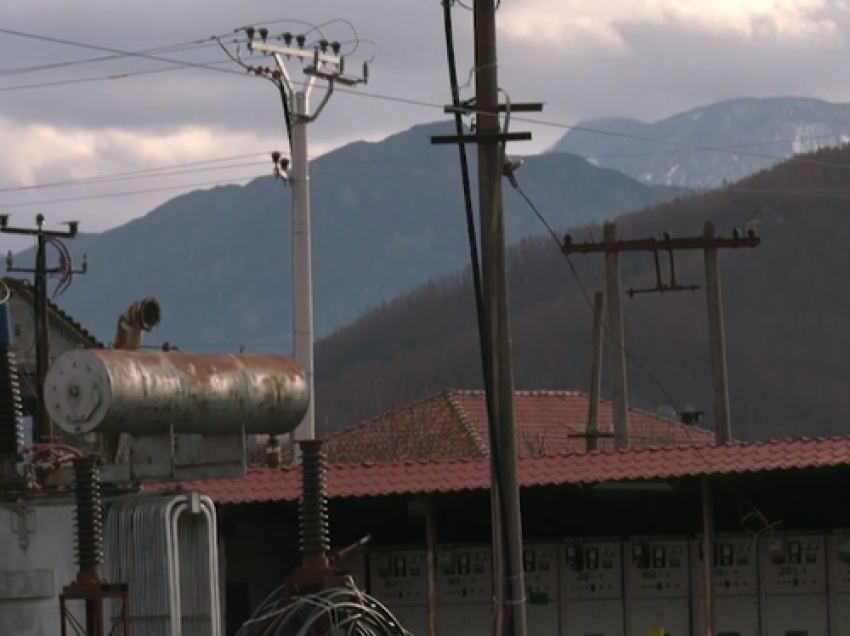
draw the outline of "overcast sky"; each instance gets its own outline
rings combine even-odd
[[[98,231],[127,222],[181,192],[214,182],[244,180],[270,172],[267,151],[286,146],[279,101],[273,87],[262,79],[126,56],[84,64],[54,65],[108,56],[104,52],[0,33],[0,213],[13,213],[13,224],[29,225],[39,211],[51,222],[81,219],[83,230]],[[514,100],[547,102],[542,120],[567,124],[602,116],[627,116],[651,121],[725,98],[800,95],[850,102],[847,71],[850,1],[841,0],[502,0],[499,16],[500,83]],[[376,140],[412,125],[445,118],[439,107],[418,106],[382,98],[388,96],[439,105],[449,101],[440,0],[125,0],[119,3],[90,0],[3,1],[1,28],[130,52],[198,43],[195,47],[155,53],[161,57],[193,63],[219,62],[216,69],[237,69],[209,39],[246,25],[269,21],[271,33],[304,33],[313,25],[341,19],[350,21],[364,41],[348,58],[349,72],[374,55],[369,84],[336,96],[310,131],[313,157],[354,139]],[[454,11],[461,78],[465,82],[471,71],[471,13],[458,5]],[[566,131],[557,127],[524,125],[536,138],[516,151],[526,153],[544,150]],[[328,39],[344,42],[351,51],[355,35],[350,26],[338,21],[321,28]],[[44,187],[55,182],[137,172],[132,177],[106,182]],[[158,178],[137,171],[205,161],[182,169],[182,173]],[[153,189],[159,191],[112,197],[101,196]],[[15,203],[40,203],[31,207],[11,208]],[[1,237],[0,250],[10,246],[8,237]],[[56,199],[84,199],[58,203]]]

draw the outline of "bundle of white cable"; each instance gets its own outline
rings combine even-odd
[[[329,636],[335,634],[350,636],[410,636],[389,610],[377,600],[353,587],[335,588],[298,598],[287,604],[283,602],[283,586],[271,594],[238,632],[236,636]]]

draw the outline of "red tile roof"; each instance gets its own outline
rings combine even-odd
[[[448,390],[345,430],[329,438],[326,445],[329,458],[334,463],[350,463],[487,457],[488,451],[488,424],[484,391]],[[517,392],[515,396],[515,410],[519,456],[533,456],[583,452],[586,444],[584,435],[589,401],[588,394],[563,391],[559,392]],[[676,445],[711,444],[714,436],[707,431],[637,409],[630,409],[629,426],[630,448],[641,448]],[[604,434],[612,432],[612,404],[602,400],[599,410],[599,431]],[[599,438],[598,450],[614,450],[611,436]]]
[[[519,476],[522,487],[570,484],[671,479],[710,474],[738,474],[850,465],[850,438],[787,440],[722,446],[676,447],[625,450],[620,452],[567,454],[523,457],[519,459]],[[403,494],[456,492],[489,488],[489,461],[483,458],[331,465],[327,473],[327,491],[330,498],[372,497]],[[267,501],[296,501],[300,495],[301,477],[299,468],[287,467],[281,469],[251,468],[245,478],[181,483],[180,488],[202,492],[221,505]],[[160,485],[150,488],[162,490],[167,487]]]

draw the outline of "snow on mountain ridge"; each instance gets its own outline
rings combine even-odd
[[[749,98],[725,101],[693,109],[650,124],[627,118],[609,118],[582,122],[577,129],[569,131],[551,150],[584,156],[601,167],[618,170],[649,184],[707,188],[739,180],[796,154],[814,151],[822,147],[841,145],[850,142],[850,104],[838,104],[802,97],[781,97],[764,99]],[[663,141],[692,144],[694,149],[663,143]],[[739,153],[709,150],[705,148],[736,149]],[[596,134],[594,129],[614,134]]]

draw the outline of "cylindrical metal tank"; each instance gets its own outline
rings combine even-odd
[[[45,382],[45,401],[50,417],[64,431],[72,434],[99,433],[153,434],[167,432],[172,425],[174,433],[218,435],[236,433],[244,426],[246,434],[280,435],[292,432],[305,416],[311,398],[304,373],[293,359],[282,356],[238,354],[198,354],[178,352],[154,352],[90,349],[74,349],[59,356],[49,370]]]

